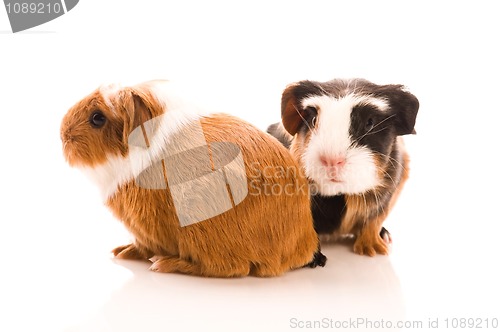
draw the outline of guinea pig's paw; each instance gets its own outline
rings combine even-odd
[[[378,254],[386,255],[389,253],[389,249],[387,245],[377,232],[376,236],[366,235],[366,233],[362,233],[356,240],[354,244],[354,252],[360,255],[364,255],[372,257]]]
[[[384,227],[382,227],[382,228],[379,235],[385,243],[389,246],[392,244],[392,237],[389,231]]]
[[[176,258],[163,256],[154,256],[151,260],[153,263],[150,268],[150,270],[156,272],[169,273],[176,272],[177,269],[174,267],[178,264],[175,263]]]
[[[145,260],[147,259],[134,244],[130,244],[126,245],[120,246],[112,250],[113,255],[117,258],[124,259]]]
[[[210,277],[241,277],[249,275],[250,269],[248,263],[232,261],[228,263],[226,262],[218,262],[221,264],[213,264],[202,266],[202,264],[190,260],[186,260],[176,256],[156,256],[156,260],[149,269],[155,272],[170,273],[179,273]]]
[[[197,275],[201,275],[201,268],[200,266],[190,262],[182,259],[177,256],[155,256],[155,262],[151,265],[150,270],[155,272],[168,273],[173,273],[177,272],[186,274]]]
[[[321,253],[321,251],[317,250],[314,254],[312,261],[305,265],[311,268],[314,268],[318,266],[323,267],[326,265],[327,257]]]

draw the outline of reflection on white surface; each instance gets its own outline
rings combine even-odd
[[[117,281],[114,289],[102,289],[105,300],[101,302],[94,299],[85,304],[81,311],[84,315],[77,317],[68,331],[162,331],[167,328],[177,330],[211,329],[255,331],[260,330],[280,331],[308,320],[361,318],[404,320],[404,303],[398,279],[387,256],[372,259],[355,255],[350,252],[351,244],[327,247],[323,250],[330,258],[326,268],[304,269],[291,272],[280,278],[261,279],[252,277],[237,279],[211,279],[181,275],[159,274],[148,271],[148,263],[119,260],[111,260],[101,267],[102,271],[91,268],[97,273],[101,272],[103,278]]]

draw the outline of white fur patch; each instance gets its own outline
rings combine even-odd
[[[100,190],[102,198],[105,201],[112,196],[119,186],[130,181],[130,179],[134,177],[131,164],[128,160],[128,158],[124,158],[120,156],[110,156],[106,162],[95,167],[80,167],[83,173],[93,182],[97,185]]]
[[[315,182],[315,187],[310,190],[329,196],[341,194],[360,194],[377,186],[380,182],[373,154],[368,148],[361,146],[353,146],[353,141],[349,131],[351,123],[351,113],[354,106],[362,104],[371,104],[383,111],[389,107],[387,101],[369,96],[350,94],[341,98],[337,98],[325,95],[306,98],[302,102],[303,107],[314,106],[318,111],[318,119],[316,128],[312,130],[309,142],[301,158],[304,166],[306,175]],[[344,159],[345,163],[333,180],[330,175],[327,168],[321,163],[321,158]]]
[[[112,83],[114,84],[108,84],[102,85],[99,87],[99,91],[103,98],[105,102],[106,106],[108,106],[109,107],[111,111],[115,112],[115,106],[114,108],[113,100],[116,94],[121,90],[122,86],[118,84]]]
[[[136,146],[129,146],[129,153],[127,157],[117,156],[108,156],[107,161],[95,167],[81,167],[82,171],[98,186],[105,201],[113,195],[120,186],[136,178],[144,170],[163,158],[166,145],[170,148],[175,147],[174,143],[170,144],[185,129],[189,127],[196,127],[201,117],[210,114],[206,111],[201,109],[197,106],[186,101],[175,92],[168,81],[152,81],[136,86],[136,88],[149,89],[166,112],[155,122],[154,134],[149,139],[150,147],[146,149]],[[113,106],[114,96],[121,89],[116,86],[108,86],[100,89],[105,100]],[[198,139],[182,140],[190,145],[177,148],[186,149],[206,144],[203,137]]]

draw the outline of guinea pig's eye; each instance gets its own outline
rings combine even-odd
[[[92,113],[89,120],[90,125],[94,128],[99,129],[97,128],[102,128],[106,122],[107,119],[106,118],[102,112],[103,111],[97,110]]]
[[[308,119],[306,122],[310,123],[311,127],[315,127],[317,123],[317,117],[318,111],[316,107],[312,106],[307,106],[304,110],[305,115],[306,113],[306,118]]]
[[[369,131],[374,128],[374,122],[372,118],[368,118],[367,122],[366,120],[365,128],[368,132]]]
[[[316,127],[317,122],[317,118],[318,117],[314,116],[311,121],[311,123],[312,127]]]

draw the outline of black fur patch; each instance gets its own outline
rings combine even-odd
[[[379,234],[381,238],[385,238],[384,237],[387,233],[390,237],[390,232],[384,227],[383,226]]]
[[[394,133],[394,121],[395,115],[383,113],[376,107],[372,105],[359,105],[354,107],[353,108],[351,114],[351,125],[349,131],[355,144],[359,146],[366,146],[372,151],[385,155],[389,155],[394,140],[396,136]]]
[[[317,233],[320,234],[331,233],[339,229],[342,220],[345,213],[345,200],[343,195],[333,196],[329,196],[313,195],[311,198],[311,205],[314,222],[314,226]]]
[[[306,265],[307,267],[314,268],[318,266],[323,267],[326,265],[327,257],[321,253],[319,246],[318,249],[314,254],[312,261]]]

